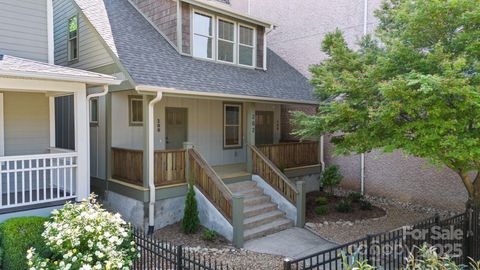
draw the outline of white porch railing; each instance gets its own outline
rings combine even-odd
[[[68,199],[73,199],[76,195],[77,161],[78,156],[76,152],[65,152],[63,153],[54,153],[34,155],[18,156],[10,156],[0,157],[0,178],[1,182],[0,189],[0,209],[29,205]]]

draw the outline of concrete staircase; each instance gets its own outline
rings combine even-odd
[[[285,213],[279,210],[277,205],[271,201],[271,197],[264,194],[264,190],[256,186],[256,182],[249,180],[226,185],[235,194],[240,194],[245,197],[244,204],[244,239],[245,241],[271,234],[284,230],[293,226],[293,221],[285,217]]]

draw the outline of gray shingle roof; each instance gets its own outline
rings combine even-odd
[[[267,60],[267,71],[250,69],[195,59],[191,57],[180,55],[148,21],[126,0],[75,0],[79,6],[90,7],[91,12],[84,13],[90,21],[107,21],[96,17],[108,15],[109,26],[94,24],[101,36],[110,39],[108,31],[103,28],[109,28],[117,54],[121,62],[137,85],[146,85],[171,88],[182,90],[253,96],[303,101],[313,101],[312,88],[307,79],[285,61],[272,51],[268,49]],[[98,4],[95,9],[91,7],[100,1],[104,4]],[[104,7],[106,12],[100,11]]]
[[[47,63],[6,55],[0,55],[0,75],[7,75],[14,76],[16,75],[26,77],[41,77],[50,78],[58,80],[66,80],[67,77],[69,81],[87,82],[114,81],[115,77],[103,74],[91,72],[83,70],[48,64]]]

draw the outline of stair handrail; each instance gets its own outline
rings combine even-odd
[[[233,216],[232,202],[233,194],[220,177],[213,169],[203,157],[194,148],[190,148],[187,152],[190,159],[194,161],[204,172],[208,177],[207,181],[209,181],[214,185],[206,186],[205,179],[200,179],[198,175],[196,177],[194,170],[190,168],[190,174],[194,176],[194,183],[196,187],[200,189],[200,190],[230,223],[232,224]],[[221,199],[225,200],[226,204],[222,205]],[[195,166],[192,161],[190,163],[190,167]],[[215,195],[220,195],[223,197],[221,198]],[[214,190],[209,189],[209,187],[214,188]],[[220,194],[216,194],[217,190]]]
[[[286,184],[293,192],[293,194],[289,194],[283,190],[278,186],[274,185],[270,179],[264,179],[269,177],[264,175],[260,175],[263,179],[280,193],[288,200],[295,205],[296,203],[296,198],[299,192],[296,186],[275,164],[269,159],[254,145],[249,145],[252,152],[252,158],[254,161],[254,156],[256,156],[262,160],[279,178],[282,182]],[[253,173],[258,174],[257,168],[255,162],[251,161],[253,162]]]

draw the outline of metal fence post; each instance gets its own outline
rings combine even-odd
[[[177,246],[176,259],[176,270],[183,270],[183,249],[182,245],[178,245],[180,246]]]
[[[367,243],[366,258],[368,264],[373,266],[371,259],[371,246],[372,238],[372,234],[367,234],[366,239]]]
[[[298,192],[296,200],[297,215],[297,219],[296,226],[301,228],[305,226],[305,222],[306,204],[306,199],[305,182],[303,181],[299,181],[295,183],[297,184],[296,185]]]
[[[283,269],[286,270],[291,270],[291,265],[290,260],[289,258],[285,258],[284,260],[284,264],[282,265],[284,265]]]
[[[463,257],[465,265],[468,265],[470,262],[469,257],[471,257],[471,240],[470,242],[471,236],[471,231],[472,213],[473,209],[469,207],[469,208],[466,209],[464,218],[463,231],[463,235],[464,239],[463,244]]]
[[[242,248],[243,247],[244,239],[244,203],[244,197],[240,195],[234,194],[232,197],[232,212],[233,240],[234,246],[238,248]]]

